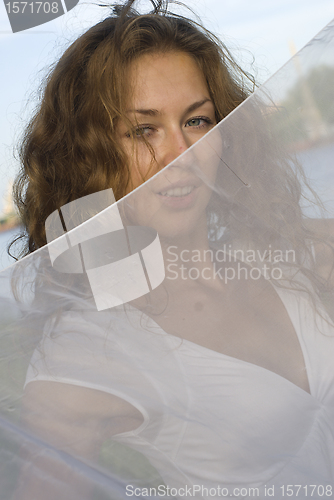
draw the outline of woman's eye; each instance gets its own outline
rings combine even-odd
[[[132,132],[128,132],[126,135],[127,137],[131,137],[132,136],[139,139],[143,137],[143,136],[147,137],[150,136],[153,130],[151,127],[142,126],[144,127],[139,127],[134,129]]]
[[[135,135],[138,136],[145,135],[149,135],[151,133],[152,129],[149,127],[140,127],[135,130]]]
[[[186,126],[195,127],[200,127],[204,126],[208,124],[212,124],[212,121],[208,118],[201,117],[197,117],[189,120],[186,124]]]

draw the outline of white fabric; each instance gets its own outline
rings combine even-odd
[[[225,355],[165,333],[156,323],[141,312],[129,306],[121,307],[102,313],[70,311],[65,314],[55,328],[43,338],[41,349],[35,351],[28,373],[26,384],[40,379],[89,387],[117,395],[134,405],[143,414],[143,424],[135,430],[118,435],[115,439],[144,453],[158,469],[160,464],[165,482],[174,486],[201,484],[209,488],[215,485],[258,487],[264,496],[264,486],[276,485],[276,498],[280,497],[280,486],[288,484],[333,484],[334,477],[334,331],[327,320],[314,313],[314,308],[305,295],[278,287],[277,291],[287,310],[296,332],[303,352],[311,394],[306,392],[283,377],[261,367]]]

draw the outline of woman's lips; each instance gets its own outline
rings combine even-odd
[[[193,184],[188,186],[180,187],[169,188],[169,189],[165,191],[162,191],[158,194],[164,195],[162,196],[179,197],[186,196],[192,192],[194,188]]]
[[[186,186],[182,186],[172,187],[168,189],[164,189],[157,194],[162,203],[166,206],[171,208],[182,209],[186,208],[190,206],[194,203],[198,190],[198,188],[193,185]]]

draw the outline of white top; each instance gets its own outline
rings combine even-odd
[[[299,339],[305,362],[311,394],[306,392],[283,377],[262,367],[219,353],[166,333],[150,318],[130,306],[116,308],[102,312],[66,312],[56,326],[49,324],[39,349],[33,355],[25,383],[37,380],[55,381],[93,388],[121,397],[133,405],[142,413],[144,421],[137,430],[117,435],[115,439],[132,447],[146,455],[161,474],[166,484],[177,487],[195,484],[210,488],[220,485],[228,488],[258,486],[261,498],[265,498],[265,487],[275,487],[275,499],[281,497],[283,485],[326,485],[334,483],[334,330],[327,321],[314,313],[314,309],[305,294],[283,289],[277,289],[290,317]],[[299,492],[298,498],[307,498],[311,495],[304,490]]]

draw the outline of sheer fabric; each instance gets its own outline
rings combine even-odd
[[[196,144],[142,186],[115,204],[111,189],[74,201],[50,216],[46,222],[47,245],[0,274],[1,313],[0,386],[0,499],[100,499],[154,496],[284,498],[289,484],[300,498],[332,496],[334,481],[334,336],[332,290],[334,211],[334,26],[333,22],[253,95]]]

